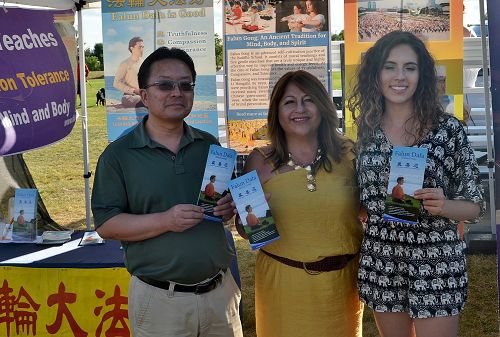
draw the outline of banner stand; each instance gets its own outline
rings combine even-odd
[[[83,166],[84,172],[83,177],[85,181],[86,230],[91,230],[91,221],[90,223],[91,216],[90,181],[91,173],[89,170],[89,160],[88,141],[87,104],[85,76],[85,61],[83,37],[83,26],[82,9],[80,4],[76,4],[76,7],[78,15],[78,52],[80,65],[79,68],[80,73],[79,76],[80,80],[84,82],[80,85],[81,91],[80,99],[81,104],[80,104],[82,113],[81,117],[82,125],[83,160]]]

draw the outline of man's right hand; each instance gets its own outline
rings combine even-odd
[[[248,239],[248,236],[245,231],[244,228],[243,224],[239,215],[239,213],[235,218],[235,226],[237,230],[237,231],[242,238],[247,239]]]
[[[165,212],[167,216],[167,227],[168,231],[177,232],[182,232],[196,225],[202,221],[203,217],[203,209],[202,207],[190,204],[178,204],[171,208]]]

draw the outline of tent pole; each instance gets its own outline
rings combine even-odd
[[[491,128],[492,124],[490,86],[490,71],[487,48],[488,42],[486,39],[485,14],[484,0],[479,0],[480,27],[481,31],[482,58],[483,76],[483,85],[485,101],[486,130],[487,138],[487,154],[488,172],[489,192],[491,233],[496,235],[496,218],[495,195],[494,173],[495,163],[493,155],[494,151],[493,138]]]
[[[90,215],[90,178],[91,174],[89,170],[88,134],[87,123],[87,107],[86,88],[85,65],[85,61],[83,37],[83,32],[82,11],[81,7],[77,6],[78,20],[78,49],[80,68],[79,66],[80,74],[79,73],[80,81],[80,86],[82,131],[83,153],[83,164],[84,172],[83,176],[85,181],[85,195],[86,217],[86,229],[91,230]]]

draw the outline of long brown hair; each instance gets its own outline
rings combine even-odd
[[[356,80],[353,91],[348,100],[348,107],[358,128],[357,131],[359,144],[364,144],[372,137],[380,126],[385,109],[385,101],[379,82],[379,75],[392,49],[403,44],[411,47],[417,55],[418,59],[419,80],[413,97],[414,115],[406,122],[405,131],[414,142],[421,138],[425,133],[438,125],[440,116],[445,113],[439,101],[439,97],[437,92],[435,63],[433,58],[421,40],[411,33],[400,31],[393,31],[380,38],[365,54],[357,71]],[[419,126],[415,129],[411,129],[414,124]],[[411,121],[417,123],[409,123]]]
[[[273,164],[275,169],[285,164],[289,158],[285,132],[279,122],[279,103],[283,96],[288,85],[292,83],[309,96],[317,107],[321,117],[321,120],[318,131],[318,143],[323,155],[319,163],[318,167],[322,166],[329,173],[332,169],[332,164],[329,157],[333,158],[334,162],[340,162],[346,147],[346,143],[350,141],[342,135],[338,130],[339,122],[336,109],[330,96],[321,82],[315,76],[305,71],[300,70],[289,72],[282,76],[274,86],[271,96],[268,117],[268,136],[271,142],[271,150],[267,157]]]

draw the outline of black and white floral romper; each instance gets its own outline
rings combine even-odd
[[[426,318],[456,315],[463,309],[467,295],[467,283],[466,260],[464,253],[465,243],[459,239],[457,222],[446,218],[431,215],[422,207],[418,224],[407,224],[382,220],[387,192],[392,146],[382,130],[378,130],[372,139],[360,148],[357,159],[357,168],[361,202],[367,210],[368,218],[361,250],[358,284],[359,293],[362,301],[377,312],[408,312],[411,318]],[[441,187],[447,199],[461,199],[471,201],[481,206],[481,214],[485,211],[477,163],[463,127],[455,117],[446,115],[441,118],[439,126],[420,141],[415,146],[428,149],[428,154],[423,185],[428,188]]]

